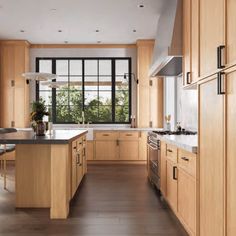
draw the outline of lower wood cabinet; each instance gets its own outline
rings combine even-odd
[[[166,198],[169,204],[175,213],[176,211],[177,213],[177,168],[176,164],[168,160],[167,159],[166,170]]]
[[[178,170],[178,213],[182,220],[182,222],[184,222],[188,228],[192,233],[192,235],[195,235],[196,231],[196,182],[195,178],[191,176],[184,171],[180,168]]]
[[[146,156],[146,140],[145,135],[140,136],[141,133],[137,131],[95,131],[94,152],[94,156],[93,160],[110,161],[132,161],[145,160]],[[140,142],[144,150],[140,156]],[[144,143],[144,137],[145,139],[145,146]]]
[[[166,144],[165,142],[161,142],[161,187],[160,189],[163,196],[167,201],[170,206],[185,228],[190,235],[197,235],[196,230],[197,213],[196,208],[197,203],[196,200],[196,168],[197,158],[196,154],[188,152],[184,150],[178,148],[172,145]]]
[[[71,171],[71,196],[73,197],[84,175],[87,171],[86,149],[86,140],[85,136],[80,138],[79,139],[72,142],[72,148]]]

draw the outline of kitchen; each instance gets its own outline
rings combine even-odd
[[[102,0],[100,4],[89,1],[75,2],[53,1],[38,3],[25,0],[21,5],[16,1],[8,2],[0,0],[1,33],[0,38],[0,157],[1,161],[0,196],[0,235],[170,235],[231,236],[235,235],[236,206],[234,144],[235,136],[234,119],[235,115],[234,76],[236,62],[235,29],[235,0],[202,0],[114,1]],[[37,106],[43,109],[38,114]],[[93,13],[93,20],[88,12]]]

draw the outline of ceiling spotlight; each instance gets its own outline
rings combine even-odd
[[[133,31],[134,33],[137,32],[135,28]]]
[[[58,30],[59,33],[63,32],[61,31],[63,30]]]
[[[50,11],[56,11],[58,9],[54,8],[51,8]]]
[[[97,33],[101,31],[98,29],[96,29],[95,32],[97,32]]]
[[[65,44],[68,44],[68,41],[64,41]]]
[[[144,8],[144,5],[143,4],[139,4],[138,7],[140,8]]]
[[[24,33],[26,31],[24,30],[20,30],[21,33]]]
[[[98,44],[102,43],[100,42],[102,41],[97,41]]]

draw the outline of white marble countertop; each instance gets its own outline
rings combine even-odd
[[[170,144],[172,144],[187,151],[194,153],[197,153],[198,151],[198,135],[159,135],[160,139]]]

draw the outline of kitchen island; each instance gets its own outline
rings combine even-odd
[[[54,130],[51,135],[37,136],[31,131],[19,131],[15,133],[1,134],[0,137],[0,143],[12,144],[16,144],[16,174],[15,178],[16,182],[16,208],[50,208],[50,219],[66,219],[69,213],[69,203],[76,191],[83,177],[87,170],[86,163],[86,136],[87,130]]]

